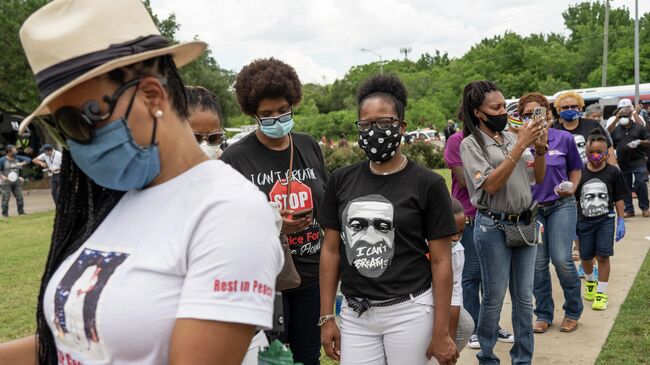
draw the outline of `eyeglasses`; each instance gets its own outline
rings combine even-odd
[[[569,110],[579,110],[580,108],[580,106],[578,105],[565,105],[567,106],[562,106],[561,105],[560,110],[564,111]]]
[[[293,117],[292,111],[290,111],[277,117],[265,117],[261,118],[258,116],[256,116],[262,126],[271,126],[275,124],[276,122],[285,123],[290,121]]]
[[[136,86],[140,83],[140,79],[136,79],[124,84],[113,93],[110,97],[107,95],[103,97],[103,101],[109,105],[108,111],[104,114],[100,114],[100,106],[97,101],[91,100],[84,103],[83,111],[71,106],[65,106],[60,108],[53,114],[53,118],[49,121],[45,119],[50,128],[47,128],[52,132],[56,139],[63,140],[59,142],[64,142],[69,139],[79,143],[86,144],[92,141],[95,135],[95,129],[94,124],[106,120],[112,115],[118,100],[123,93],[130,88]],[[136,94],[134,91],[124,117],[128,117]]]
[[[359,131],[363,132],[367,132],[371,130],[373,124],[380,130],[384,131],[389,129],[391,126],[395,127],[399,126],[400,122],[399,118],[391,117],[383,117],[385,118],[380,118],[374,121],[360,120],[355,123]]]
[[[393,229],[393,224],[390,220],[380,219],[381,218],[371,220],[363,218],[351,218],[348,225],[356,232],[367,229],[371,225],[378,231],[383,233],[387,233]]]
[[[224,133],[223,131],[217,131],[219,132],[205,133],[200,133],[194,132],[194,135],[198,144],[202,143],[204,141],[211,145],[219,145],[223,143],[223,139]]]

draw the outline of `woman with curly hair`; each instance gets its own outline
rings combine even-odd
[[[257,130],[231,146],[222,154],[222,160],[229,164],[251,181],[274,203],[278,205],[283,218],[282,233],[286,234],[294,263],[301,279],[300,287],[283,291],[284,332],[281,336],[282,341],[289,344],[296,360],[307,365],[318,364],[320,355],[319,331],[317,326],[319,299],[318,266],[322,235],[320,226],[316,219],[327,180],[327,176],[320,147],[312,136],[291,131],[294,125],[293,108],[300,103],[302,95],[301,83],[295,70],[285,63],[273,58],[256,60],[243,68],[237,77],[235,86],[238,103],[244,113],[254,118],[258,125]]]
[[[455,344],[448,334],[452,288],[451,237],[458,233],[446,184],[441,176],[409,160],[401,151],[401,138],[406,129],[405,114],[408,94],[402,82],[394,74],[368,79],[357,92],[359,144],[369,159],[337,170],[331,175],[319,219],[326,230],[321,258],[320,276],[321,288],[321,342],[328,357],[345,364],[395,364],[424,365],[434,356],[441,365],[454,364],[458,356]],[[339,330],[333,312],[338,278],[345,299],[342,304]]]
[[[560,328],[561,332],[571,332],[577,329],[579,319],[583,310],[583,304],[580,295],[581,284],[577,271],[572,259],[572,244],[577,223],[576,201],[574,195],[581,178],[582,162],[572,135],[566,131],[550,128],[548,132],[548,151],[546,155],[546,174],[543,182],[532,185],[533,199],[539,203],[538,219],[545,228],[542,236],[543,244],[537,247],[533,293],[536,304],[534,311],[537,318],[533,328],[535,333],[544,333],[553,324],[554,310],[549,263],[553,263],[564,294],[565,301],[563,308],[565,315]],[[524,123],[531,119],[536,108],[545,108],[548,120],[551,115],[550,105],[544,95],[537,93],[531,93],[521,97],[517,110]]]

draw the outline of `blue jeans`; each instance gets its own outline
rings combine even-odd
[[[581,282],[572,259],[572,246],[577,220],[576,202],[574,196],[555,201],[554,205],[542,207],[538,210],[538,221],[544,225],[543,244],[537,247],[533,293],[536,301],[536,306],[534,312],[538,320],[551,324],[553,322],[554,308],[552,293],[552,286],[549,268],[549,261],[552,262],[564,293],[565,301],[563,307],[565,317],[576,320],[580,318],[583,308],[581,296]]]
[[[462,278],[463,306],[471,316],[474,323],[478,323],[480,304],[479,292],[481,283],[481,270],[479,260],[474,241],[474,222],[470,225],[466,225],[461,240],[464,249],[465,259],[463,270]],[[476,326],[472,333],[476,334]]]
[[[614,237],[616,216],[613,210],[599,217],[591,218],[580,217],[577,226],[577,231],[580,243],[579,247],[580,257],[583,260],[592,260],[595,256],[606,257],[613,256]]]
[[[478,335],[481,351],[477,354],[480,364],[499,364],[499,358],[494,354],[493,349],[497,341],[498,324],[507,286],[509,288],[512,304],[512,320],[515,337],[515,342],[510,352],[513,364],[531,364],[534,347],[534,341],[532,323],[533,312],[532,305],[532,295],[534,279],[534,269],[536,254],[536,247],[530,247],[508,248],[505,243],[505,233],[495,223],[492,219],[478,212],[474,230],[474,239],[481,269],[483,296],[479,313],[478,330]]]
[[[623,175],[628,191],[624,199],[624,211],[630,213],[634,213],[634,209],[631,192],[635,192],[637,194],[638,204],[641,210],[649,210],[649,203],[646,171],[645,167],[640,167],[642,168],[634,169],[631,171],[623,172]]]

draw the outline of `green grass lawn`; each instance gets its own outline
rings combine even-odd
[[[35,311],[40,279],[42,274],[50,242],[54,213],[50,212],[10,218],[6,220],[0,220],[0,284],[0,342],[34,333],[35,329]]]

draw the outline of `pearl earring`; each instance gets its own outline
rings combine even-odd
[[[154,114],[155,117],[158,118],[162,118],[163,116],[163,111],[161,110],[157,110]]]

